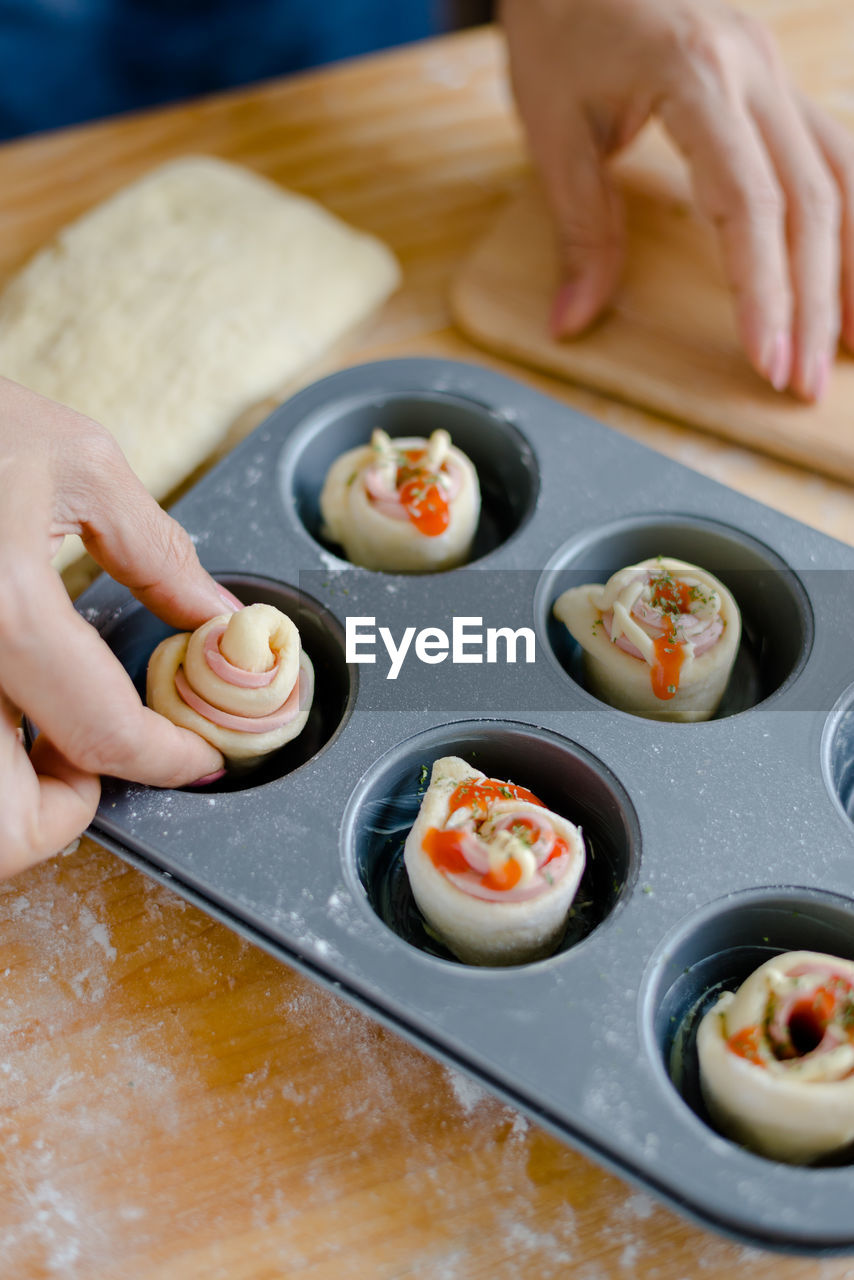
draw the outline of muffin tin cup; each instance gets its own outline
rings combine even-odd
[[[778,954],[800,950],[821,952],[854,960],[854,900],[837,894],[794,886],[749,890],[707,903],[678,924],[658,947],[644,975],[639,998],[641,1041],[678,1126],[685,1129],[685,1141],[711,1143],[723,1153],[718,1169],[702,1167],[698,1180],[708,1201],[719,1199],[722,1216],[733,1216],[727,1180],[737,1176],[747,1201],[740,1214],[763,1220],[769,1246],[796,1247],[810,1244],[808,1222],[824,1224],[827,1248],[850,1249],[850,1233],[843,1226],[854,1180],[854,1151],[850,1148],[809,1166],[790,1166],[742,1149],[716,1131],[703,1099],[696,1043],[698,1024],[724,991],[736,991],[751,973]],[[800,1200],[799,1214],[792,1213],[791,1199]],[[835,1240],[830,1222],[837,1223]],[[715,1186],[716,1173],[723,1182]]]
[[[351,797],[342,825],[342,852],[345,874],[357,900],[363,895],[376,915],[394,934],[422,952],[456,964],[460,963],[428,929],[413,899],[403,863],[403,845],[417,815],[429,777],[430,761],[449,755],[458,756],[487,776],[510,780],[536,791],[546,807],[567,817],[583,830],[587,855],[585,870],[563,935],[553,955],[575,949],[614,912],[635,886],[640,858],[640,833],[635,811],[619,782],[601,762],[579,745],[541,729],[517,723],[479,720],[446,724],[418,734],[392,749],[364,776]]]
[[[371,432],[379,427],[391,437],[428,436],[438,428],[448,431],[454,444],[468,456],[477,470],[481,494],[481,511],[470,558],[474,564],[514,536],[528,521],[536,505],[540,478],[529,445],[507,417],[476,399],[436,389],[413,389],[407,392],[376,390],[335,400],[308,414],[296,432],[280,467],[281,498],[307,534],[323,549],[338,558],[342,549],[328,539],[319,507],[319,498],[328,469],[341,454],[370,442]]]
[[[714,520],[676,514],[634,515],[590,529],[561,547],[547,566],[537,593],[536,609],[547,652],[553,655],[564,672],[582,688],[586,687],[581,648],[551,611],[555,600],[563,591],[588,583],[605,583],[618,569],[666,554],[705,568],[727,586],[738,604],[742,621],[741,642],[725,696],[714,718],[725,718],[757,706],[795,683],[809,656],[813,641],[813,620],[809,596],[796,574],[767,546],[737,529]]]
[[[319,602],[288,584],[255,576],[214,572],[216,579],[245,604],[262,603],[272,605],[289,616],[299,629],[301,643],[319,677],[308,721],[298,737],[273,753],[250,774],[230,773],[206,789],[209,794],[247,788],[254,789],[292,772],[312,760],[334,740],[351,712],[356,699],[358,675],[347,666],[345,655],[345,635],[336,618]],[[139,694],[144,701],[148,659],[158,644],[174,631],[133,599],[117,612],[101,630],[102,637],[131,676]]]
[[[849,818],[854,667],[846,602],[854,551],[746,499],[495,373],[446,361],[407,359],[349,369],[307,388],[278,410],[174,507],[205,563],[240,598],[278,603],[298,621],[318,675],[318,718],[313,737],[237,785],[168,792],[107,780],[93,836],[441,1058],[469,1072],[546,1126],[701,1221],[740,1238],[781,1248],[817,1251],[854,1247],[849,1208],[854,1170],[794,1169],[754,1156],[715,1133],[674,1085],[665,1066],[664,1026],[682,1010],[679,963],[715,987],[717,957],[738,920],[742,958],[766,945],[751,937],[779,901],[824,902],[820,938],[839,949],[843,935],[827,921],[846,919],[854,888],[854,832]],[[591,861],[563,942],[549,959],[505,968],[460,965],[424,928],[400,871],[401,844],[434,758],[448,753],[524,785],[581,826],[590,839]],[[747,648],[728,705],[708,724],[670,724],[634,717],[602,704],[585,689],[569,644],[552,623],[551,605],[564,588],[655,553],[694,560],[723,577],[743,607]],[[325,468],[338,451],[363,441],[376,424],[401,435],[445,427],[483,470],[489,513],[471,566],[422,576],[373,573],[350,565],[322,541],[317,502]],[[378,631],[452,627],[459,617],[530,633],[535,647],[489,661],[426,663],[410,654],[393,677]],[[137,679],[163,628],[123,589],[104,576],[77,603]],[[372,638],[348,655],[353,619]],[[774,946],[789,946],[782,926]]]

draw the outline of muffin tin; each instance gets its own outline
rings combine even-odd
[[[466,1071],[560,1136],[707,1225],[766,1247],[815,1252],[854,1248],[854,1168],[844,1161],[819,1169],[787,1167],[739,1148],[710,1127],[699,1094],[693,1037],[698,1017],[723,987],[735,985],[773,951],[809,948],[854,958],[854,646],[851,638],[854,550],[692,472],[506,377],[481,368],[434,359],[403,359],[348,369],[311,386],[279,409],[174,507],[209,570],[243,600],[275,603],[296,620],[317,673],[317,697],[307,729],[251,778],[169,792],[108,780],[91,833],[102,843],[278,956],[344,995],[439,1058]],[[589,861],[562,946],[550,959],[512,968],[471,968],[456,962],[426,930],[409,892],[400,854],[434,758],[459,754],[486,773],[523,784],[584,829]],[[616,568],[660,553],[699,563],[727,583],[743,610],[744,638],[730,689],[715,721],[688,725],[651,722],[611,709],[585,691],[577,648],[550,613],[554,598],[571,584],[605,580]],[[322,544],[317,501],[327,466],[342,451],[366,440],[374,426],[407,436],[445,427],[478,468],[485,501],[473,561],[464,569],[416,577],[361,571]],[[537,659],[428,665],[410,654],[393,680],[378,628],[452,628],[455,616],[475,635],[491,627],[531,628]],[[111,579],[102,576],[77,602],[142,688],[147,657],[168,629]],[[346,662],[345,627],[356,618],[374,618],[375,643],[373,664]],[[475,639],[465,652],[486,654]]]

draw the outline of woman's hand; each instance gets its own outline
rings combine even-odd
[[[778,390],[789,386],[807,401],[822,396],[840,335],[854,349],[854,142],[846,131],[794,91],[766,29],[715,0],[502,0],[515,93],[558,230],[565,281],[555,301],[552,324],[557,337],[575,335],[595,319],[615,291],[622,264],[624,235],[621,202],[606,170],[606,158],[631,140],[650,116],[658,117],[688,161],[699,206],[717,227],[742,341],[753,366]]]
[[[143,706],[128,675],[95,631],[74,609],[50,560],[65,533],[78,532],[95,559],[154,612],[174,626],[191,628],[233,606],[200,564],[188,534],[158,506],[132,472],[111,436],[91,420],[0,378],[0,815],[0,879],[55,853],[86,827],[97,809],[101,773],[159,786],[181,786],[221,769],[221,755],[199,736],[177,727]],[[40,734],[29,757],[17,726],[22,711],[39,726]]]

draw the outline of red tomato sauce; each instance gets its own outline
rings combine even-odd
[[[399,499],[406,510],[410,520],[422,535],[430,537],[438,536],[446,530],[450,521],[450,508],[435,472],[422,464],[427,450],[408,450],[405,454],[406,462],[398,466],[396,481]]]

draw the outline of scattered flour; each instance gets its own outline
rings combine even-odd
[[[604,1174],[591,1184],[588,1164],[463,1073],[437,1063],[361,1013],[215,925],[168,891],[103,858],[100,875],[91,874],[86,853],[47,863],[13,886],[0,886],[0,1151],[0,1277],[25,1280],[142,1280],[133,1258],[159,1257],[144,1280],[170,1280],[171,1274],[227,1280],[257,1274],[309,1280],[365,1280],[365,1254],[347,1246],[360,1218],[377,1222],[371,1280],[616,1280],[738,1275],[740,1280],[768,1280],[768,1257],[693,1228],[675,1233],[673,1216],[649,1197]],[[811,1272],[774,1271],[779,1280],[854,1280],[851,1263],[828,1259]],[[381,1244],[385,1220],[406,1229],[406,1260]],[[341,885],[326,900],[331,917],[347,914],[350,894]],[[226,1243],[237,1238],[250,1250],[237,1268]],[[138,984],[136,1002],[116,998],[126,981]],[[130,912],[137,923],[132,947],[121,930]],[[198,1229],[226,1223],[205,1245]],[[199,1144],[188,1164],[185,1145],[191,1132]],[[335,1099],[335,1133],[329,1136],[329,1098]],[[171,1215],[179,1178],[181,1215]]]
[[[467,1115],[487,1099],[491,1100],[491,1096],[483,1087],[466,1075],[456,1069],[446,1066],[445,1070],[446,1076],[458,1104]]]

